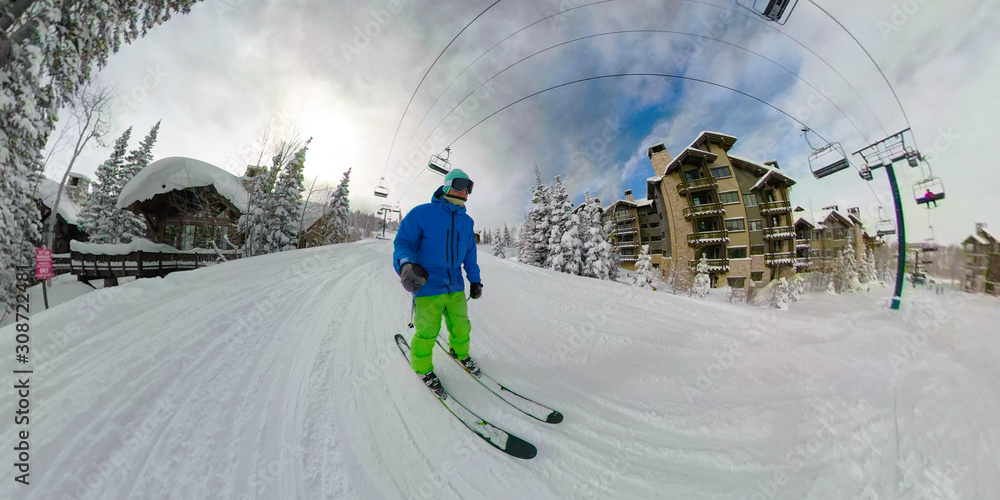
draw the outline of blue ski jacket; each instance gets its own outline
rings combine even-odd
[[[428,282],[414,295],[419,296],[433,296],[465,290],[461,269],[463,265],[470,283],[481,282],[480,271],[477,261],[477,249],[473,227],[474,221],[466,212],[466,208],[446,202],[443,198],[443,190],[440,186],[435,192],[430,203],[420,205],[409,211],[400,224],[394,243],[393,264],[398,275],[402,265],[408,262],[418,264],[428,272]]]

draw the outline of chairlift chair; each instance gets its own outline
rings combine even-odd
[[[792,12],[797,4],[798,0],[753,0],[752,4],[746,5],[739,0],[736,1],[738,5],[754,12],[768,20],[783,25],[786,23]]]
[[[839,143],[828,143],[828,144],[814,151],[807,159],[811,170],[815,178],[819,179],[840,171],[850,167],[849,161],[842,147]]]
[[[895,224],[889,220],[879,220],[876,225],[876,235],[880,237],[888,235],[892,235],[896,234]]]
[[[868,181],[873,181],[873,175],[870,169],[867,165],[863,165],[860,169],[859,175],[863,180]]]
[[[388,194],[388,190],[384,183],[384,178],[382,178],[377,186],[374,191],[374,195],[377,197],[386,198]]]
[[[935,238],[931,237],[932,238],[925,239],[920,245],[922,251],[927,252],[931,252],[936,251],[940,248],[938,242]]]
[[[914,197],[918,205],[927,205],[930,209],[930,203],[933,202],[936,208],[937,201],[945,198],[945,192],[943,183],[939,177],[931,176],[914,184],[913,189]]]
[[[447,175],[451,169],[450,163],[448,159],[450,156],[450,147],[446,147],[444,151],[444,156],[434,155],[433,154],[427,166],[430,170],[442,175]]]

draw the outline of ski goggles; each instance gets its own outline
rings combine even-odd
[[[474,183],[470,180],[465,178],[455,177],[457,178],[452,179],[449,187],[457,191],[467,191],[468,195],[472,193]]]

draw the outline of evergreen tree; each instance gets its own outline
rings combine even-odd
[[[788,305],[791,300],[791,286],[786,278],[782,277],[777,280],[770,283],[770,298],[769,302],[771,307],[783,310],[788,310]]]
[[[496,231],[494,240],[495,240],[493,247],[493,255],[501,258],[505,258],[505,252],[503,244],[503,239],[499,229],[499,227]]]
[[[651,258],[649,254],[649,245],[642,245],[640,254],[637,259],[635,280],[633,285],[640,288],[648,289],[652,289],[652,267]]]
[[[503,246],[508,247],[512,246],[512,239],[510,231],[506,223],[504,225],[502,236],[502,242]]]
[[[706,254],[703,254],[699,261],[693,287],[691,289],[692,295],[699,298],[704,298],[708,296],[711,285],[711,282],[709,274],[709,267]]]
[[[576,214],[570,214],[569,220],[565,223],[567,228],[563,234],[558,248],[560,252],[553,258],[552,269],[566,273],[576,275],[582,275],[584,266],[584,261],[583,242],[580,235],[579,226],[580,217]]]
[[[834,276],[837,283],[837,291],[841,293],[845,292],[852,292],[859,288],[860,284],[857,271],[858,267],[855,256],[855,252],[853,244],[849,238],[847,246],[840,251],[834,264]]]
[[[265,167],[251,179],[248,207],[247,212],[240,216],[237,227],[238,232],[243,235],[243,246],[239,249],[242,258],[265,254],[266,213],[265,208],[269,203],[269,199],[273,189],[275,178],[271,172],[277,172],[277,157],[275,157],[275,166],[269,169]]]
[[[304,184],[304,167],[305,157],[308,150],[308,140],[280,173],[271,196],[271,204],[272,210],[267,215],[269,219],[266,236],[266,249],[268,253],[290,250],[298,248],[299,239],[298,228],[298,220],[302,209]]]
[[[526,218],[520,234],[518,259],[521,263],[542,267],[548,259],[548,238],[550,225],[549,216],[549,188],[542,184],[540,171],[535,166],[536,184],[532,189],[533,194],[532,199],[533,206]]]
[[[78,220],[79,228],[89,235],[89,241],[93,243],[108,243],[113,244],[130,242],[135,238],[144,236],[146,227],[145,223],[131,212],[117,207],[118,198],[126,182],[125,158],[131,131],[131,126],[117,139],[111,157],[98,167],[94,184],[85,201]]]
[[[132,150],[126,158],[124,168],[124,183],[129,181],[152,161],[153,156],[151,152],[152,148],[156,141],[159,127],[161,122],[158,121],[143,140],[140,144],[138,149]]]
[[[549,206],[549,224],[547,242],[548,254],[544,266],[561,271],[567,261],[563,247],[563,236],[570,231],[572,224],[570,217],[573,206],[559,176],[556,174],[556,183],[553,189]]]
[[[349,205],[349,181],[351,169],[348,169],[344,174],[341,182],[331,195],[329,203],[330,207],[330,212],[324,230],[326,236],[326,244],[347,242],[351,240],[352,233],[348,218],[350,212]]]

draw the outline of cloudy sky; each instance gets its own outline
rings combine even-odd
[[[558,173],[577,203],[587,190],[607,204],[629,189],[644,197],[645,179],[653,174],[645,148],[662,141],[673,155],[685,147],[703,130],[721,131],[739,138],[732,153],[760,160],[775,159],[798,183],[793,189],[793,202],[808,208],[861,206],[868,221],[878,220],[880,202],[892,213],[885,172],[880,169],[868,184],[849,170],[817,181],[809,174],[807,145],[796,122],[759,101],[705,82],[731,87],[771,104],[817,131],[811,142],[840,141],[849,154],[908,125],[887,84],[862,50],[817,4],[848,28],[877,61],[900,98],[918,146],[946,186],[947,198],[936,211],[917,208],[911,189],[928,171],[899,166],[909,240],[935,237],[957,243],[983,221],[1000,232],[1000,182],[996,170],[1000,67],[1000,8],[997,1],[869,0],[802,0],[785,26],[762,22],[731,0],[501,0],[435,1],[207,0],[114,55],[97,77],[118,89],[115,135],[134,125],[133,146],[157,120],[163,120],[154,157],[190,156],[241,175],[260,129],[268,122],[313,138],[306,165],[307,182],[334,183],[351,167],[351,207],[374,211],[384,201],[371,194],[382,176],[391,191],[388,201],[406,210],[427,200],[442,178],[426,169],[428,156],[451,144],[453,165],[467,171],[477,184],[468,206],[479,227],[520,224],[528,207],[535,164],[548,182]],[[90,176],[111,151],[93,146],[75,169]],[[654,73],[674,76],[619,76],[574,83],[536,95],[488,116],[528,95],[575,80],[629,73]],[[459,36],[417,86],[448,42],[483,10],[487,11]],[[56,156],[47,174],[57,179],[66,161]],[[555,13],[512,37],[512,33]]]

